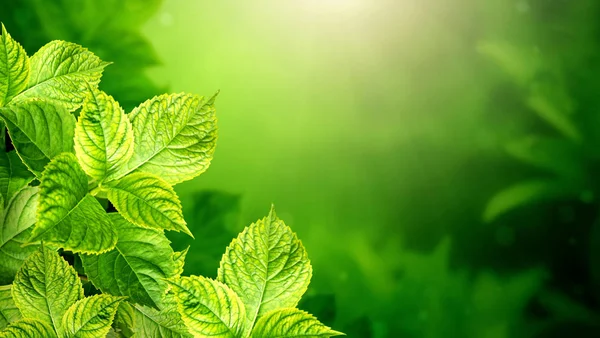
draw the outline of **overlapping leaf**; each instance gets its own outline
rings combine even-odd
[[[27,89],[15,97],[13,101],[22,101],[31,98],[38,98],[55,105],[63,106],[69,111],[73,111],[81,105],[88,90],[96,88],[99,82],[104,68],[108,63],[102,61],[90,51],[76,44],[63,41],[51,41],[34,54],[30,60],[31,70]]]
[[[86,274],[96,287],[106,293],[118,296],[128,296],[130,301],[154,307],[158,307],[162,305],[167,285],[164,279],[175,277],[179,271],[179,266],[174,257],[174,253],[162,231],[140,227],[127,221],[117,213],[109,214],[119,236],[116,247],[111,251],[98,255],[81,255]]]
[[[107,184],[108,193],[108,197],[115,207],[126,219],[135,224],[145,227],[170,230],[181,231],[192,236],[183,217],[180,201],[172,187],[161,179],[151,174],[143,172],[138,172],[128,175],[117,181]]]
[[[101,253],[113,249],[116,243],[117,237],[111,221],[102,207],[96,199],[88,193],[88,178],[77,162],[75,155],[70,153],[63,153],[52,160],[48,165],[43,173],[40,188],[40,196],[37,214],[37,223],[32,233],[31,241],[43,240],[74,252],[89,253]]]
[[[189,333],[177,310],[175,303],[168,303],[163,310],[159,311],[155,309],[135,304],[131,306],[132,316],[133,318],[131,327],[134,337],[178,338],[187,338],[192,337]]]
[[[8,325],[22,318],[19,310],[16,306],[12,297],[11,290],[11,285],[6,285],[4,286],[0,286],[0,330],[4,329]]]
[[[94,90],[89,93],[84,102],[75,131],[75,151],[80,164],[86,173],[100,182],[111,176],[129,160],[133,152],[133,134],[131,123],[118,103],[110,96],[103,92]]]
[[[228,247],[222,259],[218,274],[218,279],[226,284],[239,295],[245,304],[248,324],[251,328],[258,317],[270,311],[281,308],[295,307],[308,287],[312,273],[312,269],[305,250],[298,238],[284,222],[277,218],[273,207],[268,216],[246,228]]]
[[[148,172],[158,176],[172,185],[198,176],[207,169],[212,159],[216,143],[217,132],[214,102],[214,97],[208,100],[197,95],[183,94],[162,95],[146,101],[129,114],[133,127],[135,140],[134,153],[129,163],[128,171]]]
[[[109,295],[95,295],[78,301],[69,308],[62,319],[62,325],[64,329],[64,333],[66,337],[89,338],[105,337],[109,331],[120,302],[123,301],[124,297],[117,297]]]
[[[4,330],[0,332],[0,338],[30,338],[34,337],[55,338],[58,336],[56,334],[49,325],[41,321],[34,319],[28,318],[16,322],[12,324]]]
[[[0,107],[5,105],[15,96],[25,89],[27,85],[29,76],[29,59],[23,47],[17,42],[13,40],[6,30],[3,23],[0,38]]]
[[[48,162],[55,156],[63,152],[73,152],[73,139],[75,124],[75,118],[63,108],[38,99],[31,99],[1,109],[0,113],[6,122],[13,145],[23,161],[33,173],[39,176]]]
[[[258,320],[255,327],[252,332],[252,338],[303,338],[307,337],[316,338],[326,338],[343,335],[342,333],[335,331],[319,322],[315,317],[308,313],[298,309],[292,308],[287,308],[272,311],[267,313]]]
[[[83,297],[83,291],[81,282],[74,269],[54,251],[42,246],[38,251],[29,257],[16,275],[12,290],[13,298],[23,317],[37,319],[49,324],[56,333],[60,335],[61,331],[61,320],[66,311],[79,299]]]
[[[244,331],[245,309],[241,299],[227,286],[218,281],[199,276],[185,277],[172,280],[172,289],[176,298],[179,312],[190,333],[196,337],[238,338]]]
[[[5,204],[8,203],[15,193],[32,181],[34,177],[33,175],[22,162],[15,151],[11,151],[7,153],[0,152],[0,193],[3,197]]]
[[[26,187],[21,190],[13,197],[0,217],[0,283],[5,284],[12,282],[15,275],[27,257],[37,250],[37,246],[32,245],[28,246],[22,246],[30,236],[32,227],[36,220],[36,211],[38,203],[38,187]]]

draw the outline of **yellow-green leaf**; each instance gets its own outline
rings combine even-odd
[[[4,330],[0,332],[0,338],[56,338],[57,336],[50,326],[47,324],[38,320],[29,318],[31,319],[24,319],[16,322],[12,324]]]
[[[181,206],[179,199],[172,187],[160,178],[151,174],[143,172],[137,172],[128,175],[117,181],[109,182],[105,187],[108,191],[108,197],[115,207],[128,221],[141,226],[150,228],[180,231],[192,236],[183,217]]]
[[[120,302],[124,300],[124,297],[117,297],[103,294],[88,297],[78,301],[69,308],[62,319],[62,324],[64,331],[64,336],[70,338],[92,338],[105,337],[109,331]]]
[[[166,279],[178,276],[179,266],[174,257],[174,253],[167,238],[161,230],[143,228],[127,221],[116,212],[109,215],[116,229],[118,236],[116,247],[111,251],[98,255],[80,255],[86,274],[95,286],[104,292],[118,296],[127,296],[129,301],[154,307],[161,307],[167,287]]]
[[[13,197],[0,217],[0,283],[4,284],[11,283],[26,258],[38,249],[36,245],[22,246],[31,235],[32,227],[36,220],[36,211],[38,203],[38,193],[39,189],[36,187],[26,187],[22,189]]]
[[[248,325],[252,326],[258,317],[270,311],[281,308],[295,307],[308,287],[312,273],[312,268],[303,245],[298,239],[295,233],[277,217],[273,207],[268,216],[247,227],[229,246],[223,256],[218,273],[218,279],[226,284],[241,297],[246,307]]]
[[[51,41],[34,54],[30,60],[31,69],[27,89],[15,97],[12,101],[21,101],[31,98],[38,98],[55,105],[61,105],[69,111],[73,111],[81,105],[85,96],[86,92],[97,87],[104,69],[109,63],[101,61],[98,57],[85,48],[73,43],[62,41]]]
[[[12,142],[18,154],[28,168],[39,177],[47,163],[58,154],[73,151],[73,139],[75,124],[75,118],[63,108],[38,99],[32,99],[5,107],[0,109],[0,113],[6,122]]]
[[[133,153],[133,133],[131,123],[121,107],[112,97],[101,91],[94,90],[89,92],[84,102],[75,130],[75,151],[80,164],[85,172],[90,176],[100,182],[108,178],[128,162]]]
[[[54,251],[42,246],[38,251],[26,259],[23,265],[17,274],[14,282],[12,292],[14,300],[24,318],[38,319],[43,322],[49,324],[59,336],[61,332],[61,320],[67,309],[83,296],[83,289],[79,278],[75,270],[62,258]]]
[[[5,105],[15,96],[26,88],[29,76],[29,59],[23,47],[17,42],[13,40],[2,23],[2,29],[0,37],[0,107]]]
[[[239,338],[244,332],[245,309],[241,299],[226,285],[214,280],[200,276],[178,278],[171,281],[173,291],[176,299],[179,312],[190,333],[195,337]]]
[[[52,160],[46,168],[42,176],[40,187],[40,195],[37,213],[37,222],[32,233],[30,241],[43,240],[74,252],[89,253],[101,253],[113,249],[117,240],[117,236],[111,221],[98,201],[88,193],[88,180],[86,175],[79,165],[74,154],[68,153],[63,153]]]
[[[133,127],[135,139],[134,154],[129,162],[127,172],[135,171],[151,173],[160,177],[168,183],[173,184],[194,178],[204,172],[208,167],[212,159],[216,144],[217,132],[214,102],[214,97],[208,100],[203,97],[183,93],[157,96],[143,103],[129,114]]]
[[[258,320],[252,332],[252,338],[326,338],[343,335],[343,333],[335,331],[321,323],[312,315],[304,311],[294,308],[286,308],[272,311],[267,313]]]
[[[11,285],[0,286],[0,330],[4,329],[8,325],[21,319],[22,317],[19,310],[16,306],[12,297],[11,290]]]

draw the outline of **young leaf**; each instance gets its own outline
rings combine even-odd
[[[174,279],[170,281],[177,302],[178,310],[189,331],[193,336],[199,337],[238,338],[244,331],[245,309],[241,299],[227,286],[218,281],[199,276],[193,276]]]
[[[101,182],[114,173],[131,158],[133,151],[133,133],[131,123],[121,107],[112,97],[101,91],[91,90],[85,100],[75,130],[75,152],[84,171],[93,178]]]
[[[109,331],[120,302],[123,301],[124,297],[117,297],[103,294],[91,296],[78,301],[67,310],[62,319],[62,326],[66,337],[89,338],[105,337]]]
[[[117,181],[107,183],[108,197],[117,210],[129,221],[140,226],[151,228],[181,231],[192,236],[184,220],[179,199],[171,186],[158,177],[148,173],[139,172],[128,175]]]
[[[75,155],[70,153],[63,153],[52,160],[48,165],[43,173],[40,186],[40,195],[37,213],[37,222],[32,233],[30,241],[43,240],[74,252],[89,253],[103,253],[115,247],[117,237],[111,221],[98,201],[88,193],[88,178],[77,162]]]
[[[38,251],[28,258],[16,275],[12,290],[13,298],[23,317],[37,319],[49,324],[57,334],[61,334],[61,319],[69,307],[84,296],[81,282],[74,269],[56,252],[42,246]]]
[[[8,203],[15,193],[32,181],[34,177],[33,175],[22,162],[15,151],[11,151],[7,153],[0,152],[0,195],[3,196],[5,203]]]
[[[267,313],[258,320],[252,332],[251,338],[302,338],[306,337],[319,338],[326,338],[343,335],[343,333],[335,331],[319,322],[315,317],[308,313],[298,309],[292,308],[285,308],[272,311]]]
[[[12,101],[21,101],[31,98],[39,98],[52,104],[64,106],[68,111],[73,111],[81,105],[88,90],[96,88],[99,82],[103,70],[109,63],[101,61],[95,54],[76,44],[63,41],[51,41],[34,54],[30,60],[31,70],[27,89],[15,97]]]
[[[27,240],[31,233],[31,228],[36,220],[36,211],[38,203],[38,192],[40,190],[36,187],[26,187],[19,191],[11,200],[1,216],[0,221],[1,226],[0,239],[0,283],[4,284],[12,282],[15,275],[27,257],[37,250],[37,246],[21,246]]]
[[[177,311],[176,304],[170,304],[160,311],[151,308],[135,304],[132,305],[133,317],[133,321],[132,330],[136,337],[176,338],[187,338],[192,337],[188,332],[186,326],[182,320],[181,316]]]
[[[296,306],[307,288],[312,274],[312,269],[305,250],[298,238],[284,222],[277,217],[272,207],[269,215],[248,227],[230,244],[222,258],[218,274],[218,280],[225,283],[240,296],[246,307],[247,318],[250,326],[255,323],[257,317],[276,309]]]
[[[208,100],[194,95],[182,94],[164,95],[158,96],[143,103],[129,114],[133,127],[135,139],[134,153],[129,163],[127,172],[135,171],[146,172],[159,176],[170,184],[174,184],[191,179],[201,174],[208,168],[214,152],[217,136],[217,132],[214,102],[214,97]]]
[[[75,124],[75,118],[63,108],[59,107],[37,99],[32,99],[0,109],[0,113],[6,122],[11,138],[16,150],[23,161],[31,171],[39,177],[47,163],[55,156],[63,152],[73,152],[73,139]]]
[[[3,286],[0,286],[0,330],[4,329],[8,325],[21,319],[22,318],[19,310],[16,306],[12,297],[11,290],[11,285],[7,285]]]
[[[98,255],[81,255],[86,274],[93,284],[103,292],[118,296],[128,296],[130,301],[154,307],[160,307],[167,287],[165,279],[175,277],[178,273],[178,266],[173,257],[174,253],[162,231],[140,227],[129,222],[116,212],[109,215],[116,229],[118,236],[116,247],[111,251]]]
[[[0,338],[30,338],[34,337],[53,338],[58,337],[51,327],[47,324],[36,319],[28,318],[16,322],[7,327],[6,329],[0,332]]]
[[[5,105],[15,96],[26,88],[29,76],[29,59],[23,47],[17,42],[13,40],[6,30],[2,23],[0,39],[0,107]]]

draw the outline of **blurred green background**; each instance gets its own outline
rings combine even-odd
[[[171,235],[177,250],[191,244],[185,273],[214,276],[225,247],[243,227],[265,215],[273,202],[280,217],[300,235],[315,267],[311,287],[300,306],[350,337],[466,337],[489,338],[518,337],[600,337],[600,226],[598,220],[600,186],[600,54],[600,3],[595,0],[296,0],[207,1],[177,0],[4,0],[0,5],[0,19],[31,54],[49,40],[62,39],[78,42],[114,64],[107,68],[100,86],[129,109],[158,93],[187,91],[208,96],[221,89],[217,104],[220,132],[216,155],[208,173],[176,187],[183,203],[184,215],[197,240]]]

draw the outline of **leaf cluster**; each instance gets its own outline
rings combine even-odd
[[[164,231],[181,232],[193,237],[184,220],[180,201],[172,185],[197,177],[207,169],[213,157],[217,136],[215,95],[209,98],[184,93],[155,96],[126,113],[114,98],[97,88],[104,69],[109,64],[79,45],[63,41],[51,41],[30,57],[2,26],[0,56],[0,133],[8,132],[9,148],[2,149],[0,167],[1,254],[0,268],[2,284],[13,282],[4,288],[0,310],[5,315],[1,337],[39,336],[50,337],[98,337],[110,334],[125,337],[265,337],[332,336],[340,334],[323,325],[310,315],[294,308],[308,285],[312,271],[305,250],[295,234],[271,211],[268,217],[250,226],[231,244],[222,260],[218,281],[199,276],[181,277],[187,250],[174,252]],[[91,282],[94,289],[85,297],[83,280]],[[56,251],[73,258],[73,267]],[[118,212],[106,212],[109,202]]]

